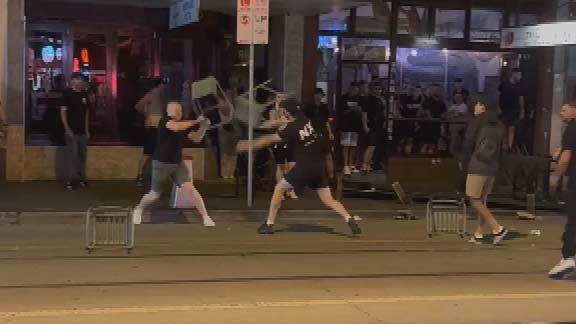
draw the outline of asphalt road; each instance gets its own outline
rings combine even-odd
[[[255,235],[256,222],[222,222],[212,230],[193,225],[145,225],[137,228],[137,246],[132,255],[114,249],[98,250],[91,256],[83,251],[82,225],[29,225],[0,227],[0,323],[34,324],[39,323],[107,323],[275,323],[497,323],[564,322],[576,320],[576,281],[550,281],[545,274],[559,259],[559,238],[563,219],[550,217],[535,222],[508,221],[507,225],[515,229],[512,239],[497,247],[471,245],[456,236],[445,235],[430,239],[424,234],[424,222],[396,222],[389,220],[369,220],[361,222],[366,232],[359,238],[349,238],[346,226],[337,220],[315,219],[302,220],[292,219],[277,227],[281,232],[271,236]],[[542,236],[529,235],[533,229],[541,230]]]

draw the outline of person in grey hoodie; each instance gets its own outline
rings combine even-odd
[[[475,105],[474,113],[475,118],[470,121],[464,140],[461,163],[460,165],[467,174],[466,187],[466,193],[471,205],[478,215],[479,224],[470,240],[471,243],[479,244],[484,242],[484,228],[487,224],[491,229],[494,236],[493,244],[497,245],[508,235],[508,230],[499,224],[487,206],[487,199],[493,188],[500,164],[506,131],[504,124],[500,121],[498,111],[494,110],[488,110],[486,105],[480,102]]]

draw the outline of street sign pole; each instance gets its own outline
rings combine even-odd
[[[249,208],[253,206],[254,186],[254,150],[252,146],[254,142],[254,124],[255,96],[254,92],[255,88],[254,83],[255,44],[259,44],[263,45],[268,44],[269,32],[269,0],[238,0],[237,33],[237,40],[238,44],[250,46],[249,61],[249,75],[248,134],[248,141],[250,145],[248,152],[247,189],[247,205]]]
[[[252,0],[250,4],[251,35],[249,64],[249,113],[248,138],[250,145],[248,153],[248,165],[247,198],[247,205],[250,209],[253,204],[253,177],[254,151],[252,147],[253,141],[253,127],[254,129],[253,121],[254,99],[254,58],[255,54],[254,41],[254,0]]]

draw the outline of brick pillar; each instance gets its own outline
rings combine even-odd
[[[6,179],[10,181],[22,181],[24,177],[24,160],[25,156],[24,151],[25,145],[24,122],[25,100],[24,102],[26,36],[25,31],[24,8],[24,0],[0,0],[0,11],[5,12],[6,16],[5,23],[6,33],[6,50],[2,53],[6,58],[6,76],[9,76],[9,82],[4,83],[5,93],[5,100],[3,100],[4,112],[6,116],[6,121],[9,125],[6,146]]]

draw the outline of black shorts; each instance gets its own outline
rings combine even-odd
[[[383,136],[384,132],[380,130],[373,130],[371,129],[369,133],[362,133],[360,136],[360,143],[365,146],[376,146],[386,140]]]
[[[304,168],[296,164],[294,168],[285,176],[285,180],[291,185],[297,193],[301,193],[304,188],[307,187],[313,190],[316,190],[325,188],[329,188],[329,181],[326,170],[325,165],[309,168]]]
[[[290,163],[295,162],[294,160],[293,151],[292,149],[289,145],[281,143],[273,146],[272,149],[275,161],[277,165],[283,165],[286,163]]]
[[[144,142],[143,147],[144,151],[144,155],[152,156],[154,153],[156,147],[157,137],[157,128],[150,127],[145,129],[144,138]]]
[[[502,111],[500,118],[504,125],[508,127],[516,126],[518,123],[520,119],[520,112],[512,111],[504,111],[503,113]]]

